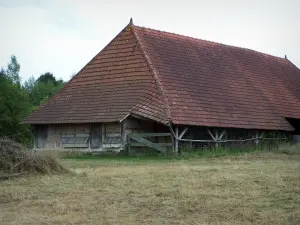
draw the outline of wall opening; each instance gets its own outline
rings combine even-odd
[[[286,119],[295,129],[295,131],[291,132],[295,135],[300,135],[300,119],[292,118],[286,118]]]

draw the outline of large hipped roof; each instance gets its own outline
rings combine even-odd
[[[139,115],[165,124],[169,122],[176,124],[221,127],[229,127],[255,129],[288,130],[293,129],[284,117],[300,118],[300,70],[288,60],[247,49],[235,47],[141,27],[129,24],[66,85],[57,95],[30,115],[24,122],[33,124],[48,123],[71,123],[119,121],[131,113]]]

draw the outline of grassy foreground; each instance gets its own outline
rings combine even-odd
[[[0,181],[0,224],[126,224],[159,224],[163,225],[172,224],[300,224],[300,155],[291,155],[271,153],[260,153],[244,156],[229,156],[217,158],[200,158],[180,160],[165,159],[161,160],[149,159],[130,159],[123,160],[108,158],[82,158],[64,159],[62,163],[76,173],[70,174],[38,176],[28,176],[12,180]]]

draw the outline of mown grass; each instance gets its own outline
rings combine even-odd
[[[300,154],[288,153],[263,152],[240,155],[228,155],[220,157],[207,157],[165,158],[161,159],[146,157],[124,157],[76,156],[62,159],[62,163],[73,172],[68,174],[39,176],[29,176],[0,182],[0,224],[126,224],[243,224],[300,224]]]

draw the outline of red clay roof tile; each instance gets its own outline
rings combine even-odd
[[[131,112],[154,120],[166,124],[169,120],[166,115],[164,102],[157,86],[153,78],[142,53],[137,46],[138,44],[131,30],[124,29],[116,37],[113,41],[109,44],[98,54],[72,79],[68,82],[64,88],[45,104],[40,107],[24,120],[25,123],[38,124],[43,123],[47,124],[52,123],[73,123],[110,122],[119,121]]]
[[[250,50],[197,39],[179,35],[136,26],[130,24],[96,56],[53,98],[30,115],[24,122],[33,124],[40,123],[75,123],[119,121],[131,112],[165,124],[169,122],[176,124],[257,129],[286,130],[294,129],[283,117],[300,118],[300,70],[288,60]]]

